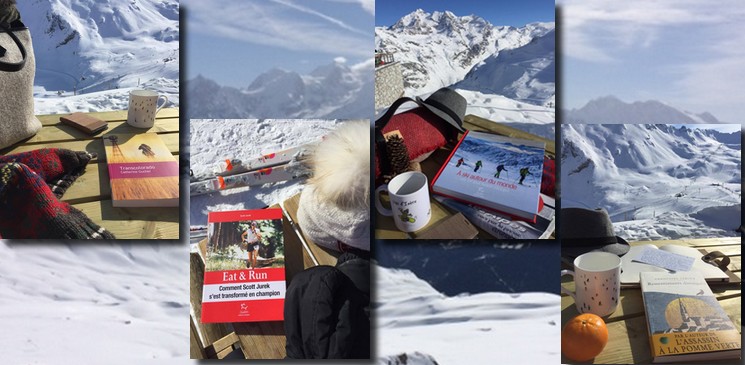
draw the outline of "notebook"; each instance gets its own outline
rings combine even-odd
[[[639,286],[640,272],[670,272],[670,270],[637,261],[646,250],[660,250],[693,258],[693,263],[690,271],[700,272],[709,283],[724,282],[730,282],[730,276],[718,267],[702,260],[704,254],[700,251],[694,248],[680,245],[665,245],[660,247],[650,244],[645,244],[631,247],[628,253],[621,257],[622,262],[621,285],[626,286]]]

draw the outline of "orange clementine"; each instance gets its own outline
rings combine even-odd
[[[594,314],[586,313],[575,317],[568,322],[562,330],[561,345],[562,353],[569,359],[580,362],[591,360],[601,353],[608,340],[608,331],[605,323],[602,318]]]

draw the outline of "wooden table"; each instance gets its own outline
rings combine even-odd
[[[588,363],[603,364],[624,364],[651,363],[652,359],[641,293],[639,288],[621,289],[619,305],[618,309],[606,319],[609,335],[608,343],[603,351],[593,360]],[[665,241],[631,242],[630,245],[651,244],[658,246],[669,244],[678,244],[710,251],[719,251],[730,256],[731,262],[728,267],[737,276],[741,278],[741,241],[740,237],[730,238],[700,239]],[[713,284],[711,288],[721,305],[727,313],[737,329],[741,332],[741,284]],[[562,317],[562,327],[569,320],[578,314],[573,299],[567,295],[562,295],[561,301]],[[562,285],[573,291],[575,286],[570,276],[564,276],[562,280]],[[562,356],[562,363],[573,363],[572,361]],[[738,360],[728,362],[741,363]]]
[[[383,216],[375,210],[376,217],[375,222],[375,239],[404,239],[417,238],[417,234],[426,231],[428,228],[455,214],[430,196],[431,210],[431,218],[429,223],[421,229],[412,233],[401,232],[396,228],[392,217]],[[518,129],[469,114],[464,119],[464,128],[473,131],[482,131],[494,133],[514,138],[540,141],[546,143],[546,155],[555,160],[555,142],[523,131]],[[433,152],[431,156],[421,163],[421,169],[430,182],[450,155],[455,144],[451,143]],[[485,231],[476,227],[479,232],[478,238],[493,239],[492,235]]]
[[[36,135],[18,144],[0,151],[0,155],[22,152],[44,148],[62,148],[79,151],[86,151],[98,155],[88,165],[85,172],[66,192],[62,199],[83,212],[96,223],[109,230],[119,239],[179,239],[179,208],[113,208],[111,200],[111,192],[103,143],[101,136],[107,133],[142,133],[147,131],[158,133],[173,154],[178,160],[179,150],[179,108],[164,108],[158,113],[154,128],[147,130],[131,127],[126,124],[127,111],[93,112],[87,114],[108,122],[108,129],[91,136],[67,125],[60,124],[59,115],[38,115],[43,127]]]
[[[191,253],[190,268],[190,297],[191,311],[190,316],[191,338],[190,353],[192,359],[215,358],[282,359],[286,356],[285,345],[285,336],[283,322],[257,322],[206,324],[200,323],[201,313],[202,289],[204,274],[204,254],[206,247],[206,239],[200,242],[200,252]],[[323,248],[313,243],[296,224],[299,193],[281,204],[283,211],[283,226],[285,250],[286,284],[289,285],[294,275],[307,268],[319,265],[335,265],[338,253]]]

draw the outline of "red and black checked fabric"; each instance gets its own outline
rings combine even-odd
[[[58,149],[41,149],[12,155],[0,156],[0,236],[6,239],[111,239],[115,238],[111,233],[91,221],[85,214],[68,204],[59,200],[67,189],[84,171],[86,166],[93,157],[90,153]]]

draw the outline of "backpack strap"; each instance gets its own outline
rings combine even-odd
[[[8,27],[4,27],[6,28],[0,29],[0,33],[7,33],[14,42],[20,51],[22,56],[22,60],[18,62],[14,63],[10,62],[4,62],[0,61],[0,71],[11,72],[15,72],[19,71],[23,69],[25,65],[27,57],[26,49],[18,38],[14,33],[17,29],[13,29]],[[5,48],[0,47],[2,49],[0,52],[0,58],[5,54]]]
[[[382,131],[400,106],[407,102],[415,102],[419,107],[423,106],[421,102],[415,99],[407,97],[401,97],[394,102],[388,109],[384,115],[375,122],[375,148],[381,152],[379,160],[381,175],[386,181],[390,178],[392,171],[389,159],[387,159],[388,153],[386,141]]]

